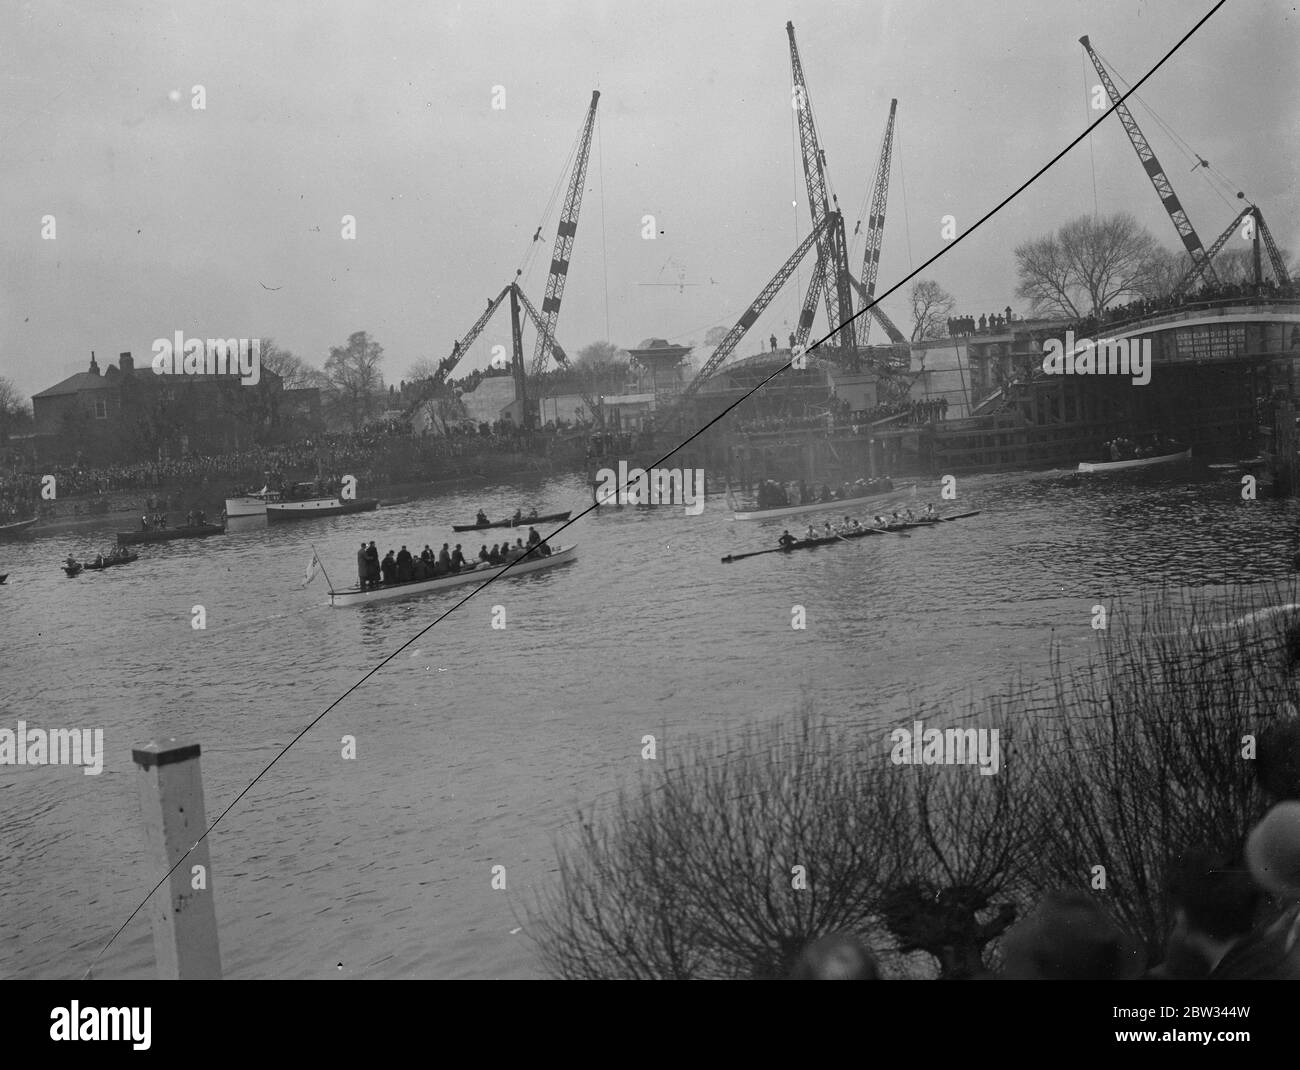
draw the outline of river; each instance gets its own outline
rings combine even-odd
[[[694,518],[677,508],[608,510],[581,518],[554,542],[580,546],[575,564],[489,586],[374,674],[289,750],[218,826],[208,841],[225,976],[528,978],[541,975],[524,927],[527,905],[555,874],[555,845],[580,809],[609,798],[638,771],[642,736],[654,734],[664,760],[691,738],[711,739],[772,718],[791,718],[805,701],[835,719],[880,726],[906,716],[913,702],[954,703],[1003,689],[1017,671],[1041,676],[1055,640],[1067,658],[1090,650],[1092,605],[1157,589],[1196,587],[1212,600],[1238,583],[1266,589],[1290,575],[1298,507],[1292,502],[1243,502],[1232,478],[1186,471],[1086,477],[1057,472],[960,478],[957,501],[939,502],[937,482],[923,483],[914,501],[982,515],[915,534],[723,564],[720,555],[773,545],[782,525],[734,522],[718,498]],[[381,549],[455,543],[449,524],[526,507],[584,509],[591,497],[578,477],[539,484],[484,486],[354,516],[269,526],[259,519],[224,537],[146,546],[134,565],[68,580],[57,562],[112,543],[108,526],[0,544],[0,693],[0,727],[103,727],[106,763],[99,777],[74,768],[0,765],[0,977],[77,977],[158,879],[144,856],[131,746],[161,736],[198,741],[210,822],[310,720],[472,588],[377,606],[330,609],[324,579],[300,587],[314,545],[335,583],[353,583],[358,543],[374,537]],[[95,976],[135,978],[154,975],[148,912],[141,912],[99,961]],[[340,758],[342,736],[356,736],[357,759]],[[791,629],[793,605],[805,606],[807,629]],[[505,866],[507,889],[492,890],[492,867]],[[495,605],[505,607],[506,628],[490,627]],[[206,629],[190,626],[195,605],[206,610]]]

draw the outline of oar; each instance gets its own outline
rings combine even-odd
[[[725,563],[729,563],[751,557],[780,552],[789,552],[783,547],[732,555],[727,555],[721,558],[721,562]]]

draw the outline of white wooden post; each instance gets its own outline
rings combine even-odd
[[[146,842],[153,872],[169,872],[207,828],[203,796],[198,744],[169,739],[133,748]],[[172,873],[167,882],[151,897],[150,909],[158,974],[161,979],[221,979],[221,969],[208,842],[204,839]]]

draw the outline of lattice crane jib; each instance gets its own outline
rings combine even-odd
[[[1199,237],[1173,189],[1163,169],[1137,123],[1090,43],[1086,34],[1079,39],[1089,56],[1110,98],[1141,163],[1194,263],[1203,265],[1202,270],[1217,282],[1217,277]]]
[[[533,375],[539,374],[544,368],[554,336],[574,243],[584,187],[598,102],[600,94],[598,90],[593,92],[580,136],[577,150],[558,225],[541,313],[547,329],[539,330],[532,365]]]
[[[818,243],[819,258],[825,267],[826,281],[823,289],[828,320],[831,330],[838,330],[841,345],[851,350],[856,346],[853,325],[840,327],[853,316],[852,288],[849,278],[847,243],[841,215],[828,197],[824,156],[816,131],[812,104],[791,21],[787,23],[792,73],[792,105],[796,113],[802,159],[813,226],[833,216],[834,220]]]
[[[865,307],[874,300],[882,244],[892,159],[892,145],[896,118],[897,100],[892,98],[873,183],[860,286],[856,287]],[[894,343],[905,341],[900,331],[878,307],[873,307],[870,314],[858,319],[858,343],[864,347],[868,341],[871,321],[873,317],[880,321]]]
[[[521,288],[515,284],[518,299],[539,337],[546,329],[543,318]],[[603,429],[603,412],[597,402],[580,384],[576,384],[577,391],[587,407],[593,421],[599,428]],[[550,353],[560,365],[572,368],[566,352],[557,339],[550,337]]]

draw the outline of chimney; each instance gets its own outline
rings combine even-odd
[[[90,374],[98,376],[100,374],[100,370],[95,358],[94,350],[92,353],[92,357],[88,371]]]
[[[130,374],[134,369],[133,357],[129,351],[120,353],[119,358],[119,367],[122,373]]]

